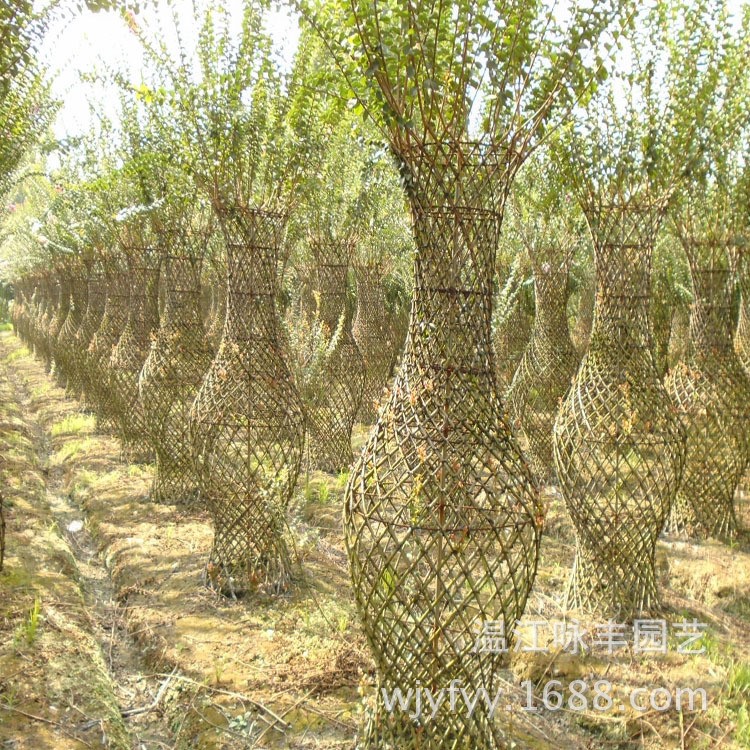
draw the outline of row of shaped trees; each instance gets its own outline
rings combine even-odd
[[[656,542],[662,530],[732,539],[738,532],[732,497],[749,461],[748,287],[744,248],[748,230],[748,22],[731,16],[723,2],[629,4],[615,1],[558,12],[543,3],[374,4],[331,0],[298,8],[308,25],[291,74],[282,76],[263,26],[264,5],[247,2],[241,22],[217,8],[205,13],[194,49],[174,48],[127,16],[147,55],[150,78],[135,85],[112,74],[123,92],[119,123],[95,135],[118,147],[78,151],[65,164],[66,185],[25,245],[17,266],[15,327],[97,412],[100,426],[115,425],[129,457],[139,457],[145,437],[156,458],[155,499],[206,503],[216,530],[207,577],[223,592],[287,589],[293,572],[285,515],[305,455],[325,471],[349,466],[354,419],[374,416],[372,405],[400,355],[398,371],[347,485],[343,520],[354,593],[382,687],[460,683],[492,690],[503,657],[473,649],[483,621],[516,622],[533,586],[544,520],[539,483],[557,478],[576,531],[577,545],[567,604],[622,619],[659,609],[654,565]],[[442,710],[427,725],[385,711],[380,693],[361,740],[365,747],[501,747],[507,738],[486,713]],[[521,255],[532,273],[535,313],[531,337],[506,391],[495,355],[499,329],[520,319],[524,289]],[[691,287],[692,308],[681,360],[664,372],[675,299],[651,296],[655,249],[661,278]],[[593,247],[593,274],[581,276],[571,337],[570,282],[586,246]],[[395,282],[414,253],[407,325]],[[738,280],[744,291],[738,326],[734,326]],[[355,313],[348,284],[354,263],[357,292]],[[678,247],[687,262],[678,278]],[[498,282],[499,266],[512,269]]]

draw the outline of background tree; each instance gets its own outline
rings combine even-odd
[[[201,492],[214,520],[214,542],[207,571],[211,585],[233,595],[249,590],[281,591],[290,584],[291,561],[285,536],[284,513],[296,481],[302,455],[304,424],[302,408],[286,359],[276,306],[279,289],[278,264],[293,188],[298,182],[302,164],[295,159],[295,144],[285,120],[289,100],[272,54],[271,42],[262,29],[264,4],[247,2],[238,35],[233,34],[234,23],[225,10],[211,6],[195,20],[200,26],[196,50],[180,49],[176,60],[165,46],[146,40],[159,85],[165,92],[169,115],[176,124],[175,154],[180,156],[188,173],[210,204],[225,240],[227,281],[226,316],[222,341],[194,402],[190,423],[194,459],[199,473]]]
[[[696,138],[700,145],[700,157],[687,174],[670,214],[674,230],[687,258],[692,283],[693,301],[690,317],[690,348],[687,360],[671,370],[665,383],[680,413],[687,435],[687,450],[682,484],[675,501],[670,526],[676,531],[730,538],[737,536],[737,522],[734,509],[734,495],[750,456],[750,382],[733,348],[734,321],[733,310],[741,248],[750,223],[743,176],[747,151],[743,149],[750,113],[749,82],[744,70],[750,53],[750,9],[746,8],[741,29],[734,30],[726,3],[717,3],[717,8],[705,24],[722,64],[715,78],[710,109],[696,124]]]
[[[531,459],[532,467],[540,481],[550,481],[554,476],[552,430],[560,402],[567,392],[579,363],[579,358],[571,340],[568,324],[567,306],[570,289],[569,274],[582,228],[581,217],[576,213],[573,197],[567,192],[558,172],[550,163],[548,157],[543,157],[526,164],[514,187],[510,216],[514,236],[523,244],[533,269],[535,310],[534,325],[529,342],[506,395],[510,417]]]
[[[0,134],[0,198],[4,198],[13,183],[16,171],[22,163],[25,154],[44,132],[54,115],[55,107],[49,96],[49,84],[45,77],[46,70],[39,64],[37,54],[49,16],[49,9],[36,10],[31,0],[21,0],[10,2],[4,0],[0,5]]]
[[[410,287],[410,268],[413,261],[413,241],[408,221],[403,192],[391,160],[383,148],[372,149],[367,157],[362,177],[362,189],[357,201],[357,213],[360,218],[359,239],[355,251],[354,266],[357,294],[353,333],[363,355],[365,367],[365,384],[359,415],[360,420],[367,423],[374,422],[385,388],[391,381],[396,363],[403,347],[411,293]]]
[[[306,162],[317,165],[308,171],[298,189],[298,202],[293,218],[293,233],[300,238],[298,248],[312,274],[311,289],[315,304],[312,320],[305,326],[312,334],[307,354],[297,371],[297,381],[306,410],[308,453],[311,465],[335,473],[348,468],[352,461],[351,434],[362,397],[365,375],[362,355],[353,337],[351,327],[352,313],[348,292],[350,263],[359,238],[356,200],[361,189],[364,152],[354,119],[337,99],[326,98],[323,92],[332,66],[316,37],[303,38],[298,54],[296,98],[290,109],[290,119],[307,151]]]
[[[558,478],[577,534],[577,550],[568,593],[568,605],[614,617],[630,617],[658,608],[654,563],[655,548],[680,480],[684,456],[684,435],[662,383],[653,352],[650,306],[651,266],[654,243],[672,193],[695,151],[692,122],[704,116],[712,95],[717,65],[711,34],[705,26],[711,12],[705,3],[688,5],[656,2],[642,7],[619,55],[630,62],[627,68],[621,65],[585,111],[579,111],[561,141],[561,165],[571,188],[575,191],[592,234],[597,280],[596,306],[589,348],[555,423],[554,449]]]

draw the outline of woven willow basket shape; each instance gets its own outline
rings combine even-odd
[[[34,354],[38,356],[37,351],[37,338],[39,319],[43,313],[42,302],[42,289],[40,277],[35,279],[33,292],[30,300],[29,313],[29,342]]]
[[[292,570],[286,532],[285,511],[296,483],[304,447],[304,418],[302,406],[285,359],[276,306],[277,286],[277,256],[285,220],[278,214],[252,209],[239,209],[219,217],[226,244],[227,270],[226,317],[221,344],[195,400],[190,419],[190,430],[202,497],[211,512],[214,528],[213,545],[206,571],[208,585],[233,597],[248,591],[281,592],[289,586]]]
[[[142,462],[151,460],[153,453],[151,442],[147,439],[148,425],[144,408],[139,395],[139,376],[149,352],[152,339],[158,327],[158,255],[149,248],[127,248],[130,291],[127,322],[121,336],[112,351],[109,366],[114,397],[114,410],[124,458],[129,461]]]
[[[690,326],[690,317],[688,305],[678,305],[673,309],[671,324],[667,356],[668,368],[673,368],[688,357],[690,336],[689,332]]]
[[[508,634],[523,610],[535,575],[540,535],[541,513],[536,486],[504,415],[496,387],[491,337],[494,262],[501,222],[505,167],[496,155],[486,155],[478,144],[425,144],[402,156],[415,233],[416,249],[412,311],[402,366],[364,450],[351,473],[345,500],[345,536],[357,606],[379,672],[376,704],[367,721],[360,746],[384,748],[495,748],[504,746],[502,732],[481,707],[471,715],[458,706],[454,713],[444,706],[430,722],[419,723],[400,713],[390,714],[382,703],[381,688],[423,685],[442,686],[457,680],[469,690],[485,687],[493,694],[501,655],[476,652],[475,645],[485,621],[504,621]]]
[[[2,571],[3,567],[5,548],[5,531],[6,527],[3,510],[3,496],[1,491],[0,493],[0,571]]]
[[[19,330],[27,345],[31,348],[33,345],[32,339],[33,335],[33,324],[35,313],[37,289],[36,278],[30,277],[27,282],[24,293],[23,306],[19,311]]]
[[[198,481],[193,460],[188,428],[190,409],[212,358],[212,350],[204,332],[200,306],[200,285],[204,240],[194,237],[193,253],[178,253],[180,244],[184,250],[191,238],[184,238],[165,251],[161,263],[164,296],[165,300],[159,327],[139,377],[139,390],[147,425],[147,436],[157,457],[151,495],[156,502],[182,504],[196,501],[198,493]]]
[[[377,407],[391,378],[397,344],[392,320],[387,311],[385,292],[383,285],[385,270],[381,264],[355,264],[355,271],[357,290],[357,302],[352,332],[363,358],[365,373],[363,392],[358,418],[365,423],[373,423],[377,415]]]
[[[733,346],[732,302],[735,290],[735,261],[724,244],[696,243],[682,238],[690,266],[694,297],[690,318],[690,353],[686,361],[671,370],[666,380],[667,388],[679,410],[687,434],[687,452],[682,483],[671,514],[669,527],[672,532],[702,537],[734,538],[738,531],[733,498],[749,461],[750,383]]]
[[[71,293],[68,314],[60,330],[57,341],[56,354],[56,360],[65,379],[65,383],[68,394],[75,398],[80,398],[82,391],[82,378],[77,366],[79,360],[76,339],[77,333],[83,321],[86,305],[88,289],[88,279],[91,267],[78,262],[71,270]]]
[[[519,294],[508,316],[497,328],[494,338],[495,355],[497,367],[498,384],[502,395],[510,385],[516,371],[530,340],[533,323],[533,317],[528,314],[524,308],[522,293]]]
[[[29,343],[30,302],[33,292],[33,285],[30,278],[25,278],[20,281],[17,286],[17,292],[11,310],[11,319],[16,332],[24,342]]]
[[[750,251],[741,259],[739,279],[741,294],[741,301],[738,322],[734,342],[735,350],[746,373],[750,377]]]
[[[93,374],[89,366],[89,345],[100,324],[104,312],[107,285],[106,278],[99,267],[94,266],[88,279],[87,286],[87,302],[85,314],[76,334],[73,352],[75,368],[81,383],[83,408],[92,410],[94,403],[93,386],[91,382]]]
[[[583,356],[588,348],[592,328],[596,289],[595,278],[584,278],[578,293],[577,305],[574,319],[570,333],[571,339],[579,357]]]
[[[353,460],[351,436],[356,416],[361,402],[365,380],[364,361],[352,334],[351,317],[347,308],[347,279],[352,247],[350,243],[309,240],[315,263],[315,281],[318,304],[318,317],[330,342],[323,367],[302,395],[306,410],[308,445],[310,465],[335,474],[349,468]]]
[[[25,312],[25,320],[23,326],[27,343],[32,352],[34,347],[35,330],[41,293],[39,286],[39,278],[35,276],[30,279],[29,290]]]
[[[536,312],[531,337],[506,396],[510,417],[540,482],[555,481],[552,435],[553,427],[560,403],[568,390],[579,363],[579,358],[571,340],[568,325],[567,310],[570,265],[573,254],[565,247],[549,248],[534,253],[532,260]]]
[[[211,306],[208,324],[206,328],[206,336],[210,342],[213,350],[216,352],[220,343],[226,311],[226,291],[224,285],[224,280],[218,278],[213,280],[211,287],[212,293]]]
[[[554,451],[558,478],[577,536],[576,557],[567,596],[567,606],[616,618],[630,618],[659,608],[654,567],[656,542],[666,520],[680,480],[684,456],[684,432],[657,371],[652,349],[649,317],[651,261],[654,239],[664,211],[662,203],[622,203],[584,207],[593,236],[597,290],[596,305],[589,349],[558,414],[554,430]]]
[[[750,377],[750,252],[745,248],[740,255],[739,271],[738,275],[741,294],[740,305],[737,327],[734,339],[735,351],[747,376]],[[746,503],[750,494],[750,461],[739,489],[744,495]]]
[[[120,261],[112,260],[104,265],[107,279],[107,294],[103,313],[100,324],[91,340],[88,350],[89,385],[94,404],[97,430],[101,432],[113,432],[117,431],[116,410],[116,402],[109,364],[113,349],[117,343],[127,323],[130,294],[130,287],[127,274],[119,265]]]
[[[203,284],[208,285],[211,293],[208,320],[204,322],[206,336],[211,346],[214,356],[217,351],[221,341],[226,313],[226,265],[224,256],[223,243],[217,242],[217,235],[215,234],[211,237],[214,241],[213,247],[209,245],[206,250],[203,269],[204,273]]]
[[[734,340],[735,350],[746,372],[750,376],[750,250],[744,249],[740,251],[738,265],[738,283],[740,291],[740,306],[737,327]]]
[[[58,339],[61,330],[69,313],[72,282],[69,270],[65,268],[57,268],[57,305],[53,316],[50,322],[48,335],[50,343],[50,349],[52,357],[52,370],[58,383],[62,388],[65,384],[65,378],[58,360],[59,354]]]
[[[51,273],[47,272],[42,275],[38,308],[34,329],[34,343],[35,353],[44,363],[47,370],[51,367],[52,355],[49,337],[49,328],[54,312],[54,298],[57,294],[56,285]]]

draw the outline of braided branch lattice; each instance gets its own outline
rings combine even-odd
[[[11,308],[11,320],[17,334],[24,342],[28,343],[29,313],[29,307],[32,291],[30,279],[26,278],[18,282],[18,289]]]
[[[5,551],[5,535],[6,527],[3,509],[4,498],[0,490],[0,571],[2,571]]]
[[[679,363],[686,359],[689,351],[689,338],[690,318],[688,306],[679,304],[674,308],[672,316],[667,354],[668,369],[674,368]]]
[[[737,327],[734,339],[735,351],[746,373],[750,376],[750,254],[741,258],[740,269],[738,276],[741,293],[741,300]]]
[[[355,265],[357,289],[357,304],[352,333],[363,357],[365,376],[362,400],[359,412],[359,419],[367,423],[373,423],[377,415],[377,406],[390,379],[393,369],[396,345],[393,324],[387,311],[383,285],[384,269],[381,264],[372,263],[368,264],[361,263]]]
[[[211,286],[212,294],[212,300],[208,325],[206,329],[206,337],[210,341],[213,351],[217,351],[220,344],[226,310],[226,293],[223,280],[216,278]]]
[[[577,536],[576,557],[568,590],[568,604],[580,609],[623,619],[658,608],[655,569],[655,548],[679,483],[684,457],[684,432],[658,374],[651,345],[649,313],[651,259],[654,239],[664,211],[662,203],[648,201],[641,205],[631,202],[583,207],[593,234],[597,292],[594,319],[588,352],[561,407],[554,428],[554,452],[558,478]]]
[[[194,402],[189,425],[202,493],[214,521],[214,539],[207,570],[209,584],[220,591],[234,595],[250,590],[280,592],[288,586],[291,574],[291,562],[285,535],[285,512],[298,476],[304,444],[304,418],[302,406],[283,354],[276,307],[277,283],[277,259],[284,221],[280,215],[260,210],[238,208],[219,216],[226,243],[227,267],[227,313],[221,344]]]
[[[29,301],[28,312],[28,339],[30,347],[34,350],[36,349],[36,338],[39,319],[42,313],[41,309],[42,301],[42,285],[41,276],[37,274],[33,276],[31,285],[32,291]]]
[[[75,336],[75,344],[73,348],[73,354],[75,358],[75,370],[81,382],[83,409],[94,409],[94,392],[92,382],[94,375],[93,371],[89,368],[89,346],[100,324],[104,313],[107,285],[106,278],[99,268],[93,268],[89,276],[87,284],[87,301],[85,314]]]
[[[529,343],[533,325],[533,319],[524,308],[523,293],[520,289],[518,295],[508,315],[497,328],[494,338],[494,348],[497,367],[498,385],[504,392],[510,384],[526,349]]]
[[[750,377],[750,254],[746,249],[741,253],[738,271],[738,277],[741,294],[738,321],[734,341],[734,348],[740,362],[747,376]],[[738,491],[743,492],[746,499],[750,494],[750,461]]]
[[[596,289],[595,278],[584,278],[578,293],[578,302],[575,317],[570,336],[579,357],[584,355],[588,347],[592,328]]]
[[[347,302],[347,278],[349,262],[353,248],[350,243],[331,241],[311,240],[310,245],[315,261],[315,274],[318,305],[318,318],[323,328],[323,335],[329,342],[321,366],[314,372],[302,394],[306,409],[310,462],[312,466],[334,473],[348,468],[353,460],[351,436],[357,412],[361,402],[365,378],[363,358],[352,334]]]
[[[713,536],[730,539],[736,536],[738,529],[733,501],[736,488],[741,480],[749,459],[748,428],[750,421],[750,383],[733,348],[731,308],[734,291],[734,264],[724,243],[693,242],[682,236],[691,271],[694,295],[690,318],[690,355],[687,362],[672,369],[666,380],[666,386],[678,408],[687,434],[687,451],[682,483],[675,500],[669,526],[671,531],[700,537]]]
[[[128,254],[128,263],[130,282],[130,292],[127,323],[117,343],[113,349],[109,363],[114,399],[115,415],[124,456],[130,461],[150,461],[152,454],[147,438],[148,424],[142,402],[139,395],[139,376],[149,352],[152,338],[158,327],[158,259],[151,249],[140,249]]]
[[[79,359],[76,349],[77,345],[76,336],[83,321],[87,297],[88,279],[91,269],[91,265],[76,264],[71,270],[71,295],[68,314],[58,336],[56,352],[56,358],[67,381],[66,386],[69,394],[76,398],[80,397],[82,389],[82,377],[78,370],[77,364]]]
[[[200,237],[186,237],[181,240],[183,249],[192,246],[193,252],[186,254],[165,253],[162,259],[162,273],[165,302],[158,331],[139,377],[139,390],[147,425],[147,436],[157,457],[151,495],[157,503],[186,503],[197,498],[198,480],[193,461],[188,428],[190,409],[212,358],[211,347],[204,333],[200,304],[200,285],[204,240]]]
[[[52,368],[60,387],[65,385],[65,374],[60,367],[59,356],[58,338],[61,330],[69,313],[72,283],[69,270],[61,267],[57,272],[58,284],[57,282],[58,300],[57,308],[51,320],[48,333],[53,364]]]
[[[569,290],[569,269],[573,258],[569,248],[557,246],[535,251],[529,248],[534,275],[536,312],[530,341],[524,353],[506,396],[509,414],[530,459],[532,467],[540,481],[555,481],[552,439],[552,431],[559,405],[568,390],[579,363],[579,358],[570,337],[566,308]]]
[[[44,283],[40,276],[35,287],[31,302],[30,329],[30,340],[33,350],[34,355],[41,358],[42,356],[42,343],[39,339],[40,322],[44,314],[44,310],[46,303],[44,296]]]
[[[36,356],[43,360],[47,371],[51,367],[52,355],[49,337],[49,327],[54,311],[53,299],[56,294],[55,283],[50,272],[42,273],[42,281],[40,287],[40,296],[34,330],[34,344]]]
[[[127,275],[119,266],[115,260],[106,267],[107,279],[107,295],[101,322],[91,340],[88,350],[89,386],[94,402],[97,430],[101,432],[113,432],[117,430],[116,403],[109,364],[112,352],[120,337],[127,323],[130,291]]]
[[[455,679],[472,691],[482,686],[492,692],[501,655],[480,653],[474,649],[483,621],[504,621],[508,633],[523,609],[536,572],[541,511],[533,478],[505,419],[495,383],[491,338],[494,260],[502,216],[503,163],[476,144],[444,144],[419,146],[405,156],[416,245],[412,310],[404,357],[391,394],[350,477],[345,502],[345,536],[358,610],[379,671],[376,707],[367,724],[362,746],[398,748],[494,748],[503,746],[501,731],[480,707],[473,714],[444,707],[426,724],[387,712],[380,689],[418,685],[448,685]]]

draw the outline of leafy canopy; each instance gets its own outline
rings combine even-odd
[[[412,142],[434,144],[480,142],[507,155],[516,168],[532,147],[535,134],[559,120],[574,103],[586,98],[603,69],[606,44],[604,36],[627,3],[616,0],[574,3],[533,0],[461,0],[457,2],[398,0],[300,0],[298,6],[332,51],[360,105],[384,132],[396,154],[407,153]],[[552,115],[556,103],[558,115]]]

